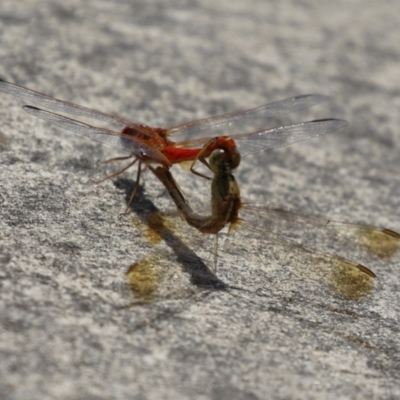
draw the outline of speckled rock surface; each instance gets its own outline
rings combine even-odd
[[[101,161],[121,154],[115,150],[40,121],[21,111],[22,102],[0,92],[0,397],[4,399],[243,399],[391,399],[400,398],[400,256],[380,259],[345,241],[334,244],[315,235],[309,244],[363,262],[379,276],[374,285],[356,300],[344,296],[329,264],[273,243],[249,232],[238,232],[220,248],[217,274],[213,275],[213,241],[197,234],[176,219],[167,224],[159,238],[146,223],[146,218],[156,210],[171,210],[174,205],[148,170],[129,216],[121,216],[135,179],[134,170],[100,185],[91,184],[117,168]],[[330,94],[332,100],[308,111],[287,116],[285,123],[330,117],[347,119],[352,125],[333,134],[260,155],[245,157],[236,175],[245,199],[282,205],[307,213],[347,221],[376,225],[400,231],[400,141],[399,6],[397,2],[237,1],[58,1],[2,0],[0,7],[0,78],[58,97],[153,126],[171,126],[191,120],[308,93]],[[174,166],[177,179],[189,197],[205,203],[210,196],[208,184]]]

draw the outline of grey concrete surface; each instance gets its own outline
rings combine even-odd
[[[309,237],[310,245],[359,261],[371,268],[378,277],[372,289],[368,281],[360,296],[347,296],[339,279],[345,272],[333,269],[334,263],[263,240],[263,236],[243,229],[221,247],[217,273],[213,273],[213,240],[196,234],[177,219],[168,220],[159,238],[145,221],[156,210],[170,210],[174,206],[149,171],[128,216],[121,216],[135,179],[135,170],[97,186],[91,183],[118,167],[101,161],[121,153],[113,149],[46,124],[21,111],[22,102],[0,92],[0,214],[0,398],[5,399],[387,399],[400,398],[400,300],[399,255],[378,259],[345,239],[336,244],[317,235]],[[383,226],[400,232],[400,142],[399,3],[358,0],[329,2],[307,1],[86,1],[2,0],[0,7],[0,78],[58,97],[153,126],[171,126],[190,120],[308,93],[329,94],[333,100],[308,111],[286,117],[283,123],[330,117],[345,118],[352,124],[339,132],[260,155],[244,158],[236,175],[244,198],[258,203],[269,202],[308,213],[346,221]],[[207,184],[174,166],[179,183],[190,197],[205,203],[210,196]]]

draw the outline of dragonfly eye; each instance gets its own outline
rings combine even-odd
[[[240,153],[236,150],[231,154],[230,163],[231,163],[230,166],[231,169],[236,169],[239,165],[241,161],[241,157]]]
[[[220,167],[223,162],[225,157],[225,153],[223,150],[217,149],[212,152],[209,157],[208,162],[211,169],[214,173],[217,173],[220,169]]]
[[[218,173],[225,172],[231,173],[233,169],[237,168],[240,163],[241,158],[240,153],[235,150],[234,152],[230,153],[224,150],[218,149],[212,152],[208,160],[210,167],[214,173]]]

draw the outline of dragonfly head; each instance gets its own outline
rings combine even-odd
[[[230,152],[221,149],[217,149],[212,152],[209,157],[208,162],[212,171],[216,174],[223,173],[230,173],[239,166],[241,159],[240,153],[235,149],[234,151]]]

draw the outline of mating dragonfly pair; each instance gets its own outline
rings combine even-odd
[[[369,277],[376,277],[373,272],[361,264],[333,254],[310,249],[302,244],[282,238],[280,234],[283,225],[289,230],[296,226],[309,225],[328,231],[333,231],[335,235],[355,240],[368,252],[382,258],[389,258],[396,253],[400,245],[400,235],[391,230],[369,226],[344,223],[308,216],[280,208],[246,204],[241,199],[240,190],[233,173],[240,163],[241,158],[247,155],[265,151],[322,135],[339,129],[349,124],[345,121],[337,119],[318,120],[248,133],[225,136],[203,137],[210,131],[216,128],[222,128],[231,131],[233,127],[241,123],[259,118],[263,120],[308,108],[326,100],[327,96],[317,95],[300,96],[246,110],[229,113],[183,124],[169,129],[149,127],[98,111],[57,99],[17,85],[0,80],[0,90],[31,103],[53,111],[84,117],[92,118],[112,125],[114,130],[96,127],[59,114],[29,105],[22,106],[26,112],[53,124],[122,150],[128,154],[123,157],[119,157],[111,160],[131,160],[128,165],[103,180],[117,176],[138,162],[136,184],[128,204],[128,209],[139,186],[143,165],[147,166],[164,185],[184,220],[191,226],[204,233],[215,234],[217,238],[220,231],[227,226],[231,229],[240,225],[245,226],[260,239],[273,241],[287,245],[294,252],[305,250],[321,257],[333,267],[342,270],[355,270]],[[172,165],[190,162],[190,172],[211,179],[211,215],[201,215],[194,211],[190,203],[170,172]],[[208,168],[212,176],[211,178],[197,172],[194,166],[196,162],[200,162]],[[171,138],[178,133],[188,136],[198,135],[199,138],[175,142]],[[242,217],[247,211],[250,221]]]

